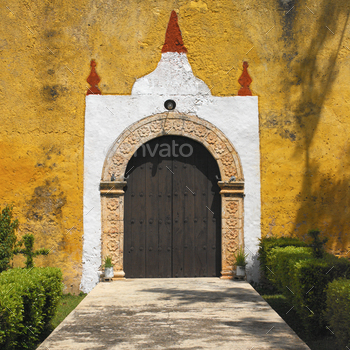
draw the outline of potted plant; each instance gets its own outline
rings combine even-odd
[[[106,279],[110,279],[114,277],[113,265],[110,257],[108,256],[106,256],[104,262],[104,278]]]
[[[235,260],[234,264],[236,267],[236,276],[239,277],[244,277],[245,275],[245,268],[247,264],[246,257],[247,259],[248,254],[245,253],[243,248],[240,248],[234,255]]]

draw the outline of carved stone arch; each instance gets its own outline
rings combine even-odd
[[[221,180],[217,182],[221,188],[222,226],[221,230],[222,234],[222,277],[231,278],[233,271],[233,253],[244,244],[243,221],[243,203],[244,183],[243,172],[239,156],[231,143],[223,133],[212,124],[194,115],[183,114],[176,112],[166,112],[141,119],[130,126],[117,138],[107,154],[102,171],[102,180],[100,185],[102,216],[102,258],[110,255],[115,266],[115,277],[124,277],[123,266],[124,224],[124,194],[123,187],[127,184],[124,177],[128,161],[138,149],[149,140],[165,135],[178,135],[193,139],[205,146],[217,162],[220,170]]]
[[[222,181],[227,181],[234,175],[237,181],[243,181],[243,173],[239,157],[232,144],[220,130],[210,123],[193,115],[187,115],[174,112],[166,112],[168,113],[157,114],[140,120],[128,127],[117,139],[109,151],[106,157],[102,173],[102,181],[110,181],[112,177],[117,181],[123,181],[126,167],[131,157],[141,145],[154,138],[165,135],[179,135],[191,138],[197,141],[205,146],[217,161],[220,170]]]

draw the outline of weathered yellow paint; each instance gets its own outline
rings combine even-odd
[[[54,247],[49,257],[38,257],[38,264],[61,266],[68,292],[77,292],[82,268],[82,236],[83,146],[85,98],[91,58],[96,59],[98,73],[102,79],[100,86],[103,94],[130,94],[135,79],[151,72],[158,63],[168,20],[172,9],[177,11],[184,41],[194,73],[211,87],[213,96],[237,95],[243,59],[249,61],[249,72],[253,80],[251,87],[253,95],[259,95],[261,156],[262,234],[295,234],[304,238],[308,229],[319,227],[330,239],[327,245],[332,251],[345,255],[350,248],[349,232],[350,172],[350,146],[348,132],[350,128],[350,29],[348,20],[350,8],[349,0],[326,0],[302,2],[293,0],[143,1],[44,1],[10,0],[1,9],[1,75],[0,82],[1,124],[0,173],[1,205],[12,202],[20,222],[20,233],[34,232],[37,247]]]

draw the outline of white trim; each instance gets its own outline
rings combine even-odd
[[[163,104],[170,96],[177,103],[176,110],[182,113],[193,113],[199,117],[211,123],[221,130],[232,143],[239,155],[242,165],[245,182],[244,215],[244,239],[247,254],[251,252],[247,269],[248,279],[257,281],[259,277],[259,267],[257,259],[258,240],[261,236],[260,225],[261,214],[260,183],[259,117],[258,110],[258,97],[254,96],[216,97],[211,95],[207,86],[193,75],[185,54],[171,53],[162,54],[162,59],[158,66],[160,70],[152,73],[136,82],[131,96],[93,95],[86,96],[84,154],[84,217],[83,272],[81,283],[81,289],[85,292],[89,292],[98,282],[98,271],[101,261],[101,210],[99,186],[103,165],[108,151],[120,134],[133,123],[145,117],[166,111]],[[164,75],[179,78],[173,85],[164,82]]]

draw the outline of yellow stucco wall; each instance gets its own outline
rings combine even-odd
[[[38,258],[37,263],[59,266],[63,269],[67,292],[78,292],[82,267],[82,240],[83,146],[85,97],[91,57],[96,59],[98,73],[102,79],[100,86],[103,94],[130,94],[135,79],[153,71],[158,63],[171,10],[177,11],[184,41],[194,73],[210,87],[214,96],[236,95],[240,86],[237,81],[241,73],[242,61],[247,59],[252,80],[251,91],[259,98],[261,156],[262,234],[295,234],[304,237],[308,229],[317,227],[330,238],[327,248],[345,255],[350,248],[350,144],[349,140],[350,120],[350,25],[348,20],[350,8],[348,0],[297,1],[293,0],[147,1],[104,1],[70,0],[48,1],[9,0],[1,6],[0,39],[0,102],[1,106],[0,147],[0,206],[13,202],[20,224],[19,235],[31,231],[37,238],[37,247],[54,248],[48,257]]]

